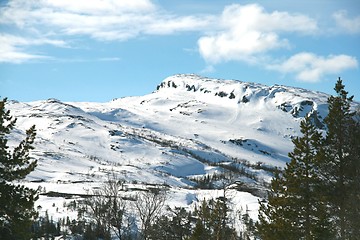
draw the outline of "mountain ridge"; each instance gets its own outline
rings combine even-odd
[[[304,116],[312,116],[318,127],[322,127],[322,120],[327,114],[327,99],[329,95],[301,89],[282,86],[268,86],[231,80],[215,80],[194,75],[176,75],[164,79],[153,93],[144,96],[120,98],[106,103],[76,102],[64,102],[54,99],[23,103],[10,100],[6,106],[17,119],[17,130],[11,135],[10,143],[15,144],[23,135],[25,130],[35,123],[37,127],[37,136],[32,157],[38,160],[38,167],[25,179],[24,184],[35,187],[40,185],[48,190],[65,194],[86,194],[85,189],[98,187],[112,171],[130,186],[157,184],[169,186],[177,197],[172,204],[187,206],[196,204],[185,200],[189,194],[198,199],[205,196],[211,196],[211,192],[218,194],[217,190],[201,189],[201,183],[209,176],[214,179],[206,188],[221,188],[220,177],[232,173],[231,183],[236,184],[235,196],[243,196],[246,191],[246,198],[233,198],[243,201],[243,204],[252,204],[253,217],[256,219],[257,199],[265,196],[266,190],[263,184],[269,182],[276,167],[284,167],[289,160],[287,155],[293,148],[292,139],[300,134],[299,125]],[[49,197],[43,196],[38,204],[47,204]],[[55,201],[68,201],[60,197]]]

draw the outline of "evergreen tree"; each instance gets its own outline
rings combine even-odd
[[[322,182],[319,173],[319,167],[324,158],[322,143],[322,139],[321,135],[312,124],[310,119],[307,116],[300,124],[302,136],[294,139],[293,142],[295,146],[294,151],[288,154],[291,160],[286,166],[282,174],[277,173],[271,183],[271,187],[267,204],[260,202],[259,221],[257,227],[261,239],[328,239],[331,235],[330,227],[328,222],[327,209],[322,196],[318,194],[322,186]]]
[[[38,199],[37,191],[12,183],[15,180],[19,180],[25,178],[35,168],[37,163],[36,160],[31,160],[29,153],[33,148],[32,144],[33,144],[36,134],[35,125],[26,131],[26,138],[12,151],[9,150],[7,136],[15,126],[16,121],[17,120],[10,116],[10,111],[5,111],[6,98],[0,101],[0,235],[6,239],[29,239],[31,224],[33,219],[36,215],[34,208],[34,202]]]
[[[350,195],[348,200],[349,208],[348,216],[351,230],[351,236],[360,236],[360,136],[360,110],[357,114],[357,121],[355,121],[351,131],[352,135],[351,140],[351,146],[352,158],[351,163],[349,169],[349,175],[351,179],[351,184],[350,188],[351,190]]]
[[[359,154],[359,150],[360,146],[359,141],[359,123],[354,118],[355,113],[350,109],[353,96],[348,97],[348,92],[346,91],[341,79],[339,78],[334,88],[338,96],[332,96],[328,99],[329,107],[329,114],[324,120],[327,126],[326,145],[326,161],[323,167],[324,178],[327,179],[327,195],[331,206],[333,225],[337,232],[338,239],[354,239],[359,236],[354,233],[359,233],[360,212],[359,209],[360,195],[359,184],[360,178],[359,163],[360,159]]]
[[[191,216],[190,213],[185,210],[185,208],[175,207],[175,208],[172,212],[174,216],[173,217],[171,223],[171,227],[173,234],[173,238],[171,239],[177,239],[182,240],[189,236],[190,234],[191,228],[191,224],[190,220]]]
[[[219,198],[215,200],[211,198],[208,202],[204,200],[199,208],[195,209],[195,216],[197,219],[195,227],[192,234],[190,238],[192,240],[200,240],[204,239],[209,240],[217,240],[226,239],[230,240],[238,238],[235,229],[228,225],[229,221],[227,215],[228,207],[226,203],[225,198]]]
[[[169,213],[171,213],[171,217],[163,214],[149,229],[149,238],[152,239],[164,240],[168,239],[175,240],[183,240],[190,236],[191,229],[190,214],[184,208],[176,207],[173,209],[168,208]]]
[[[192,234],[190,238],[190,240],[209,240],[212,234],[212,230],[210,224],[211,210],[207,201],[204,199],[201,204],[201,206],[195,208],[195,212],[194,213],[196,218],[197,218],[195,227]]]
[[[203,224],[199,219],[196,223],[195,227],[191,236],[189,239],[192,240],[209,240],[211,235],[210,234],[207,230]]]

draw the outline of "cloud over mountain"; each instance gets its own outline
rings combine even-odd
[[[295,55],[291,57],[279,64],[268,65],[268,69],[278,71],[284,73],[291,73],[295,74],[296,78],[301,81],[310,82],[317,82],[321,80],[324,75],[331,74],[338,74],[343,71],[349,69],[358,67],[358,62],[356,58],[351,56],[345,55],[330,55],[326,57],[316,55],[316,54],[306,52],[302,52]]]
[[[246,61],[250,61],[259,54],[263,54],[275,49],[289,47],[289,43],[288,39],[281,37],[281,33],[292,32],[307,34],[315,33],[318,29],[316,21],[304,15],[296,14],[291,14],[287,12],[276,12],[268,13],[258,4],[244,5],[233,4],[225,8],[220,18],[220,29],[200,38],[198,42],[200,53],[204,59],[212,63],[217,63],[223,61],[237,60]]]

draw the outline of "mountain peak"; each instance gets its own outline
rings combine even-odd
[[[23,181],[27,185],[36,188],[40,185],[45,188],[62,196],[71,196],[75,198],[86,195],[86,189],[99,187],[112,173],[124,181],[129,195],[138,189],[152,188],[155,184],[169,187],[170,194],[178,196],[174,206],[193,206],[198,203],[186,199],[200,199],[223,191],[218,189],[193,189],[195,188],[222,188],[224,174],[232,175],[234,186],[234,199],[246,205],[243,196],[252,203],[267,194],[261,182],[269,182],[273,175],[274,167],[284,167],[289,160],[288,154],[293,148],[292,138],[300,135],[299,123],[303,116],[311,116],[317,127],[322,127],[322,121],[327,113],[327,99],[328,95],[303,89],[277,85],[271,86],[233,80],[214,79],[192,74],[179,74],[164,79],[155,92],[144,96],[126,97],[105,103],[83,102],[65,103],[55,99],[24,103],[12,101],[6,106],[18,120],[16,128],[9,140],[11,145],[24,137],[26,129],[36,124],[37,134],[35,149],[30,156],[38,160],[38,167]],[[46,204],[55,201],[43,195],[36,205]],[[62,206],[64,201],[63,197],[57,197],[56,206]],[[258,207],[253,205],[255,212]]]
[[[169,90],[173,91],[186,92],[208,98],[215,98],[218,102],[231,100],[237,104],[253,104],[251,103],[269,105],[290,113],[295,117],[303,117],[307,115],[319,114],[321,118],[326,115],[326,101],[329,96],[326,94],[307,90],[300,88],[289,87],[280,85],[268,86],[256,83],[244,82],[237,80],[230,80],[214,79],[192,74],[179,74],[165,78],[157,88],[157,91],[160,92]]]

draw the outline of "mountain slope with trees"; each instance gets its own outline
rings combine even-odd
[[[352,210],[357,208],[358,194],[351,189],[358,189],[359,160],[358,120],[357,103],[347,96],[341,81],[336,85],[338,96],[333,97],[317,92],[277,85],[269,87],[262,85],[231,80],[215,80],[192,75],[177,75],[165,79],[153,93],[144,96],[116,99],[108,103],[64,103],[55,99],[26,103],[11,101],[6,105],[18,120],[17,127],[9,137],[9,144],[15,146],[33,124],[37,124],[37,136],[30,156],[37,160],[37,167],[21,182],[32,189],[42,188],[36,205],[41,217],[37,223],[36,236],[51,236],[80,234],[85,236],[107,238],[111,235],[127,239],[202,239],[204,231],[212,234],[207,239],[252,239],[256,238],[271,239],[285,238],[298,239],[318,239],[335,236],[345,240],[357,231],[357,214]],[[148,209],[146,201],[166,199],[159,203],[160,208]],[[345,186],[342,193],[347,195],[346,204],[337,195],[339,186]],[[338,146],[339,134],[345,134],[342,143],[350,144]],[[155,212],[151,218],[145,211]],[[108,181],[112,175],[117,181]],[[258,220],[257,231],[253,224]],[[337,122],[340,115],[344,119]]]

